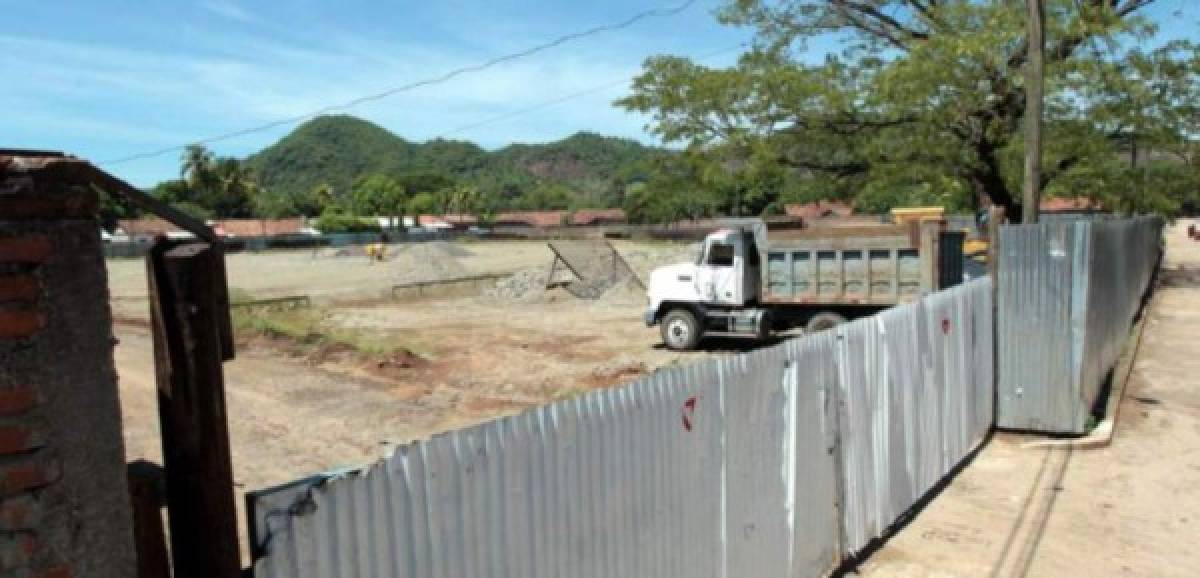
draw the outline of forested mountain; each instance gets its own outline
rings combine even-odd
[[[245,160],[263,190],[279,195],[302,196],[325,184],[338,196],[348,194],[356,179],[378,174],[399,178],[414,174],[439,175],[476,187],[500,206],[547,208],[539,205],[619,206],[625,184],[648,171],[651,160],[668,154],[664,150],[645,146],[634,141],[581,132],[563,140],[545,144],[514,144],[490,153],[471,142],[439,139],[421,143],[410,142],[370,122],[350,116],[321,116],[300,126],[273,145]]]

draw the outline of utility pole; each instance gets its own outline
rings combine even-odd
[[[1026,140],[1022,223],[1037,223],[1040,204],[1043,108],[1043,86],[1044,82],[1043,57],[1044,45],[1042,0],[1026,0],[1027,6],[1028,49],[1026,75]]]

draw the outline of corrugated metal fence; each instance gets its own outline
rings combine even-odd
[[[1159,259],[1162,220],[1143,216],[1130,219],[1093,219],[1001,227],[997,267],[998,389],[997,427],[1062,433],[1084,433],[1089,415],[1107,376],[1117,360]]]
[[[984,278],[824,333],[789,341],[760,351],[670,368],[619,388],[595,392],[400,448],[394,455],[366,469],[310,479],[248,496],[258,577],[678,577],[788,577],[821,575],[878,536],[985,437],[992,413],[991,280]]]

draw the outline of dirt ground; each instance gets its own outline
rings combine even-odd
[[[481,242],[454,243],[467,253],[453,258],[453,266],[434,266],[408,258],[413,251],[402,245],[391,245],[386,262],[371,264],[363,254],[361,247],[348,247],[341,250],[327,248],[280,251],[234,253],[227,256],[227,273],[231,289],[260,298],[306,295],[318,300],[330,300],[386,296],[395,283],[489,273],[503,273],[536,266],[549,267],[553,255],[544,242],[521,241]],[[145,318],[146,281],[144,260],[139,258],[108,260],[110,295],[115,314]]]
[[[258,297],[303,294],[312,296],[330,325],[374,333],[417,356],[376,360],[325,348],[302,350],[274,338],[240,336],[236,358],[224,365],[235,482],[240,491],[264,488],[340,467],[364,465],[386,454],[390,446],[508,414],[591,389],[616,385],[665,365],[748,347],[749,342],[714,341],[706,352],[678,354],[661,348],[657,328],[646,328],[640,318],[646,300],[640,288],[618,288],[594,301],[580,300],[559,289],[545,294],[539,289],[519,298],[477,297],[396,301],[381,298],[405,274],[460,276],[488,272],[549,269],[552,255],[544,243],[478,242],[452,247],[430,245],[416,250],[409,259],[403,253],[386,262],[371,264],[361,257],[312,256],[311,250],[228,255],[227,266],[231,288]],[[146,458],[161,463],[152,348],[142,259],[109,261],[110,287],[119,342],[116,351],[128,459]],[[686,245],[621,243],[618,247],[643,278],[651,266],[678,259]],[[419,260],[444,254],[457,255],[431,268]]]
[[[639,319],[645,299],[636,291],[617,292],[595,301],[580,301],[561,291],[515,299],[488,296],[397,302],[380,299],[394,282],[429,273],[415,254],[372,265],[358,257],[312,256],[311,250],[229,255],[230,286],[258,297],[307,293],[323,305],[332,324],[384,334],[420,356],[416,361],[378,367],[333,352],[303,353],[267,339],[242,339],[236,359],[224,365],[236,484],[241,491],[266,487],[318,472],[372,461],[396,444],[511,413],[591,388],[612,386],[661,366],[746,348],[746,342],[714,342],[705,353],[677,354],[660,348],[657,330],[645,328]],[[1030,448],[1043,438],[997,433],[971,464],[907,526],[863,562],[858,571],[863,576],[1193,576],[1200,565],[1200,458],[1200,356],[1195,355],[1200,316],[1200,243],[1186,241],[1181,223],[1168,231],[1167,268],[1149,314],[1142,345],[1121,407],[1115,440],[1109,449]],[[108,267],[119,345],[116,350],[129,458],[160,459],[151,339],[147,330],[144,267],[142,260],[112,260]],[[486,272],[533,271],[548,268],[551,256],[543,243],[467,243],[452,267],[433,270],[451,276]],[[642,277],[655,264],[687,258],[686,246],[617,244]]]
[[[1096,578],[1111,576],[1196,576],[1200,567],[1200,358],[1196,345],[1200,330],[1200,242],[1186,240],[1184,222],[1169,229],[1166,262],[1118,415],[1114,442],[1107,448],[1087,449],[1037,446],[1042,437],[998,433],[979,454],[914,520],[860,565],[859,575],[872,577],[1081,576]]]

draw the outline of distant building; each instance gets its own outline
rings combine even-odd
[[[786,204],[784,208],[786,216],[810,220],[832,217],[846,217],[854,213],[852,206],[840,200],[825,200],[802,204]]]
[[[1039,207],[1041,213],[1084,213],[1101,212],[1105,209],[1100,201],[1087,197],[1058,197],[1042,199]]]
[[[549,228],[562,226],[569,223],[567,211],[556,210],[554,211],[522,211],[499,213],[494,221],[495,225],[501,227],[522,227]]]
[[[155,217],[145,217],[137,219],[119,219],[116,233],[117,237],[125,236],[132,240],[165,236],[171,233],[181,231],[178,227],[161,218]]]
[[[611,209],[580,209],[571,214],[570,219],[570,224],[578,226],[590,226],[603,225],[624,224],[628,222],[625,212],[619,208]]]
[[[232,219],[212,220],[207,223],[219,236],[245,239],[273,237],[287,235],[310,234],[311,230],[303,217],[278,219]],[[144,217],[137,219],[120,219],[113,240],[145,241],[161,236],[172,238],[189,238],[191,235],[165,220],[157,217]]]
[[[214,221],[210,224],[213,228],[227,236],[241,238],[270,237],[284,235],[304,234],[306,227],[305,218],[299,217],[294,218],[272,219],[226,219]]]
[[[598,226],[605,225],[626,224],[628,220],[624,210],[617,208],[610,209],[581,209],[571,212],[560,210],[536,211],[520,211],[500,213],[495,217],[494,224],[501,227],[518,227],[551,228],[566,226]]]

